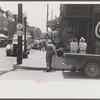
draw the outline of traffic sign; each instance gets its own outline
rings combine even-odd
[[[21,23],[18,23],[17,25],[17,29],[22,29],[22,27],[23,27]]]
[[[22,36],[22,31],[20,30],[18,30],[17,33],[18,36]]]

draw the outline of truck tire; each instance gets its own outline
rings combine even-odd
[[[98,63],[94,62],[90,62],[86,64],[84,68],[84,71],[85,75],[91,78],[96,78],[100,76],[100,68]]]

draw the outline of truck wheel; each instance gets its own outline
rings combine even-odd
[[[90,62],[86,64],[84,68],[84,71],[85,75],[91,78],[95,78],[99,76],[100,76],[100,68],[98,63],[94,62]]]

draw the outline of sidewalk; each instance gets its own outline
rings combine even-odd
[[[14,64],[14,68],[18,68],[31,69],[37,70],[46,69],[46,60],[45,56],[46,52],[41,51],[37,50],[31,50],[30,55],[29,53],[28,58],[22,59],[22,64],[17,65],[19,64]],[[16,63],[17,63],[17,62],[16,61]]]
[[[46,52],[45,51],[43,52],[44,51],[35,50],[31,50],[30,55],[29,53],[28,58],[22,60],[22,64],[19,65],[17,64],[14,65],[14,68],[22,68],[26,69],[39,70],[44,70],[45,68],[45,71],[47,67],[46,66]],[[67,64],[62,64],[63,58],[61,57],[57,57],[56,55],[56,57],[52,59],[52,69],[58,70],[62,70],[67,68],[68,69],[69,68],[70,70],[70,66],[65,65]]]

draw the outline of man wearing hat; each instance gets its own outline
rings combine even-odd
[[[74,39],[71,39],[70,46],[70,53],[77,53],[78,47],[77,39],[76,38],[72,38]]]
[[[79,44],[79,53],[86,54],[87,44],[85,41],[84,37],[81,37]]]
[[[53,56],[55,56],[55,48],[51,41],[52,40],[49,40],[47,45],[46,46],[46,60],[47,68],[47,72],[50,71],[51,71],[51,67],[52,61]]]

